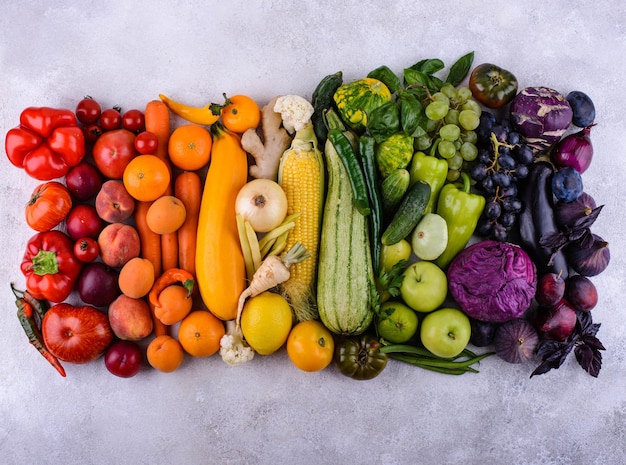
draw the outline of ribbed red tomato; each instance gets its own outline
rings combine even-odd
[[[35,188],[25,209],[25,213],[27,224],[33,229],[39,232],[43,232],[51,230],[63,221],[69,212],[72,206],[71,196],[67,188],[59,182],[55,181],[50,181],[41,184]]]

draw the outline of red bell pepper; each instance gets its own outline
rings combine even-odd
[[[75,114],[70,110],[45,107],[28,107],[21,112],[20,119],[20,125],[8,131],[5,140],[5,151],[10,162],[15,166],[23,169],[32,177],[39,180],[50,180],[64,176],[72,166],[77,165],[83,158],[85,154],[85,141],[82,129],[77,126],[77,120]]]
[[[26,278],[26,289],[37,299],[43,299],[58,303],[64,301],[72,291],[82,268],[82,264],[75,256],[73,252],[73,241],[64,233],[58,230],[37,233],[29,239],[21,265],[21,270]]]

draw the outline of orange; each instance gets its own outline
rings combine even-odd
[[[208,164],[210,158],[212,143],[212,138],[208,130],[202,126],[195,124],[188,124],[177,127],[171,134],[168,143],[168,149],[170,160],[173,165],[183,170],[194,171],[202,168]]]
[[[167,195],[160,197],[152,202],[146,214],[146,222],[151,231],[157,234],[167,234],[172,233],[179,229],[183,224],[186,218],[186,210],[184,205],[181,200],[174,196]]]
[[[185,351],[189,354],[196,357],[207,357],[216,353],[220,347],[220,340],[225,334],[225,328],[223,322],[208,311],[204,310],[195,310],[188,314],[180,323],[178,333],[178,339]]]
[[[256,128],[260,122],[261,112],[257,103],[250,97],[243,95],[236,95],[227,99],[230,101],[221,111],[221,116],[224,127],[233,132],[241,134],[249,129]]]
[[[147,348],[147,353],[146,353],[148,362],[152,367],[160,371],[168,373],[176,370],[183,361],[184,353],[183,349],[179,341],[168,335],[161,335],[151,341]]]
[[[286,346],[288,355],[292,363],[298,368],[304,371],[311,372],[319,371],[327,367],[331,362],[333,358],[334,348],[334,342],[333,337],[329,330],[320,322],[316,320],[310,320],[301,322],[295,325],[291,331],[288,337]]]
[[[120,271],[118,278],[119,287],[122,293],[129,297],[138,299],[147,295],[154,284],[155,278],[154,267],[151,261],[136,256],[124,264]]]
[[[165,162],[155,155],[146,154],[137,156],[131,160],[124,170],[123,179],[124,186],[130,195],[137,200],[142,201],[152,201],[163,195],[170,183],[171,177],[168,165]]]
[[[158,297],[159,305],[153,309],[156,317],[165,325],[172,325],[179,322],[188,315],[191,310],[193,302],[192,298],[184,287],[177,284],[173,284],[168,286],[162,290]]]

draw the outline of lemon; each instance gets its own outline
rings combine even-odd
[[[292,314],[291,309],[285,298],[278,294],[267,291],[247,300],[241,316],[241,329],[245,339],[252,348],[260,355],[269,355],[281,348],[286,341],[292,327]]]

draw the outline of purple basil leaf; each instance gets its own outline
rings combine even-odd
[[[585,344],[577,345],[574,351],[576,358],[581,367],[593,377],[598,377],[602,363],[602,356],[601,352]]]
[[[586,215],[580,218],[575,222],[571,228],[572,232],[574,230],[581,229],[590,228],[593,224],[599,215],[604,205],[600,205],[591,211],[589,215]]]
[[[604,346],[600,340],[596,337],[591,335],[585,335],[581,336],[580,341],[580,343],[588,346],[596,350],[606,350]]]
[[[552,232],[554,233],[549,233],[541,236],[539,240],[539,244],[544,247],[551,248],[560,248],[567,244],[568,241],[566,236],[560,232]]]

